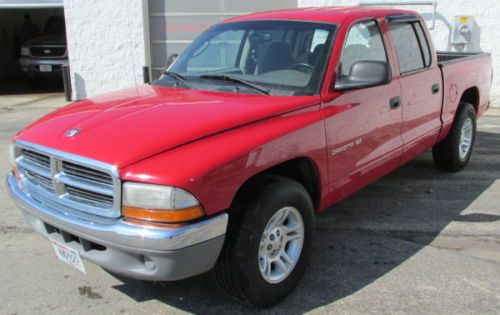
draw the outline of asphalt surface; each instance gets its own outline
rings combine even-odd
[[[283,303],[263,312],[268,313],[335,313],[364,314],[368,313],[415,314],[437,313],[444,314],[500,314],[500,110],[492,110],[480,119],[476,145],[470,164],[463,172],[452,174],[434,169],[431,156],[427,153],[318,216],[312,260],[298,288]],[[256,312],[227,298],[216,286],[210,273],[176,283],[151,283],[117,278],[87,262],[86,275],[57,260],[49,243],[31,231],[8,196],[2,179],[0,186],[0,314],[52,313],[57,314],[185,313],[183,312],[210,314]],[[33,120],[64,104],[62,94],[0,96],[0,173],[2,177],[9,171],[8,154],[8,139]]]

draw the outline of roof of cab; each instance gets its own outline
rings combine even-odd
[[[361,18],[366,17],[380,17],[388,15],[411,14],[416,14],[415,12],[406,10],[367,6],[345,6],[341,7],[315,7],[288,9],[268,11],[258,12],[242,16],[229,19],[223,22],[251,21],[252,20],[295,20],[319,22],[340,23],[347,18],[352,16]]]

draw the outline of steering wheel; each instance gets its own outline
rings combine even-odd
[[[312,73],[314,68],[314,67],[306,63],[294,63],[288,67],[288,69],[292,69],[297,68],[297,70],[307,73]],[[301,69],[305,69],[307,71],[302,71]]]

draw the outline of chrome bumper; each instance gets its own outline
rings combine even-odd
[[[24,56],[19,59],[19,63],[21,67],[27,66],[31,66],[48,65],[59,66],[68,65],[69,63],[68,59],[67,57],[57,58],[36,58],[26,57]]]
[[[189,225],[167,228],[147,227],[130,224],[123,220],[84,216],[69,212],[64,209],[55,209],[39,202],[21,190],[15,177],[12,173],[7,176],[7,188],[33,229],[46,238],[64,242],[68,246],[78,250],[82,257],[99,265],[113,272],[138,279],[151,280],[176,280],[189,277],[209,270],[215,264],[223,244],[229,216],[225,213]]]
[[[68,57],[56,58],[34,58],[22,56],[19,60],[19,64],[22,70],[26,75],[31,76],[61,76],[62,71],[62,67],[69,64]],[[52,65],[52,71],[48,72],[40,72],[40,65]]]

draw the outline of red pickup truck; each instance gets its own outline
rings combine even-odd
[[[40,119],[14,137],[11,152],[13,171],[7,178],[9,190],[33,229],[51,241],[59,258],[85,272],[82,258],[115,273],[144,280],[171,281],[193,276],[213,269],[220,285],[231,295],[244,302],[261,307],[272,305],[287,296],[300,280],[311,252],[315,213],[325,209],[431,148],[436,166],[447,171],[459,171],[469,162],[475,138],[477,118],[488,109],[492,75],[491,56],[484,53],[436,53],[422,18],[413,11],[349,7],[325,7],[264,12],[230,19],[212,27],[195,40],[158,80],[150,84],[73,103]]]

